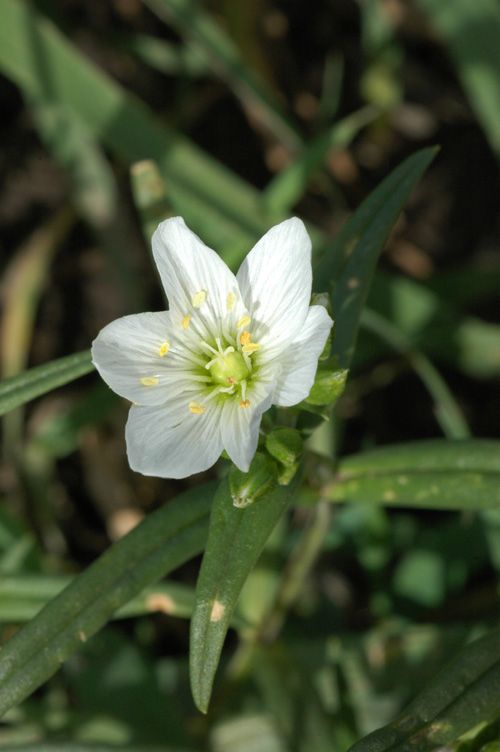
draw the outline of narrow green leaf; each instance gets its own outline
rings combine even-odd
[[[421,379],[434,400],[436,416],[446,436],[451,439],[460,439],[469,438],[471,434],[464,414],[449,387],[439,372],[428,358],[421,352],[412,346],[411,342],[391,322],[372,310],[365,308],[362,313],[361,324],[371,332],[380,337],[397,351],[407,358],[408,362]]]
[[[470,102],[494,150],[500,157],[500,58],[498,52],[500,44],[500,16],[497,0],[478,0],[474,2],[467,0],[454,0],[452,4],[438,0],[417,0],[417,3],[427,15],[447,46]]]
[[[0,416],[23,404],[58,387],[68,383],[94,370],[89,350],[64,357],[28,370],[17,376],[6,379],[0,382]]]
[[[496,630],[466,646],[450,665],[440,672],[431,684],[413,700],[400,717],[388,725],[372,733],[352,746],[349,752],[408,752],[412,751],[427,752],[443,747],[480,723],[493,720],[498,714],[500,703],[500,631]]]
[[[167,196],[166,185],[155,162],[151,160],[143,160],[132,165],[131,172],[131,182],[134,201],[140,216],[144,237],[148,246],[153,233],[160,221],[166,219],[171,213]]]
[[[349,115],[332,126],[319,136],[305,145],[300,153],[291,165],[277,175],[269,184],[264,191],[262,199],[267,209],[277,216],[285,215],[291,211],[293,207],[303,195],[312,175],[321,165],[330,151],[336,148],[341,149],[347,147],[361,130],[378,116],[378,111],[371,107],[366,107]]]
[[[270,534],[287,506],[290,496],[290,488],[279,488],[262,496],[250,506],[240,510],[233,506],[228,481],[224,479],[216,493],[210,519],[209,535],[196,589],[196,601],[191,626],[190,655],[190,672],[193,697],[198,708],[203,712],[207,711],[213,683],[229,622],[245,580],[255,564]]]
[[[478,440],[456,441],[432,440],[381,448],[346,458],[340,462],[336,479],[325,491],[326,497],[334,501],[353,501],[435,509],[474,509],[488,508],[500,505],[500,441]]]
[[[9,623],[22,623],[34,618],[47,603],[58,595],[72,582],[73,578],[65,576],[23,575],[2,576],[0,580],[0,622]],[[156,612],[162,612],[176,617],[187,618],[191,616],[194,600],[194,590],[188,586],[173,582],[161,582],[144,590],[112,615],[112,619],[123,619]]]
[[[471,316],[461,316],[459,311],[449,304],[451,285],[445,297],[439,296],[431,289],[410,279],[379,272],[375,277],[368,304],[373,309],[390,320],[409,340],[413,346],[425,352],[435,361],[450,365],[475,378],[490,378],[500,373],[500,326]],[[381,342],[377,339],[370,337],[360,339],[355,358],[356,363],[379,358],[381,353]]]
[[[115,544],[77,578],[57,597],[5,644],[0,653],[0,715],[27,697],[56,671],[63,662],[108,621],[115,612],[145,588],[201,551],[205,543],[209,510],[214,490],[213,483],[187,492],[150,515],[130,533]]]
[[[156,120],[145,105],[85,58],[58,30],[55,26],[29,3],[20,3],[15,0],[3,0],[0,30],[0,70],[18,85],[28,97],[42,97],[49,89],[53,101],[66,106],[84,123],[91,135],[100,140],[117,156],[130,164],[145,159],[154,159],[168,180],[169,193],[174,211],[183,215],[188,223],[203,232],[204,238],[219,248],[231,244],[238,259],[243,249],[248,248],[268,226],[262,213],[258,192],[167,125]]]
[[[175,44],[151,35],[136,33],[119,32],[113,35],[112,41],[121,49],[134,55],[152,68],[166,75],[196,77],[206,75],[208,66],[201,50],[193,49],[191,45]]]
[[[208,65],[227,83],[244,105],[251,105],[254,112],[280,141],[295,149],[301,145],[301,139],[297,129],[283,109],[271,90],[250,67],[246,65],[236,44],[204,9],[201,3],[191,0],[146,0],[147,5],[161,18],[171,22],[184,38],[200,49]]]
[[[367,297],[378,258],[390,232],[411,192],[435,156],[436,148],[422,150],[408,158],[381,183],[362,204],[340,232],[336,240],[325,254],[316,274],[316,283],[324,289],[325,281],[334,280],[332,304],[336,328],[332,353],[337,356],[340,368],[348,368],[354,351],[361,314]]]

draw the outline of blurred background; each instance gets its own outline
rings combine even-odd
[[[318,256],[356,207],[399,162],[422,146],[440,144],[440,153],[412,197],[387,244],[373,286],[348,384],[335,421],[312,439],[316,451],[346,454],[377,445],[434,437],[498,436],[500,419],[500,229],[498,208],[500,139],[500,12],[496,0],[356,0],[212,0],[85,0],[1,0],[0,5],[0,195],[1,300],[0,357],[2,378],[87,347],[109,320],[137,311],[163,309],[164,301],[150,254],[149,237],[158,220],[177,213],[234,267],[266,228],[294,213],[309,223]],[[152,743],[172,748],[224,751],[341,750],[392,716],[478,626],[497,619],[500,515],[414,512],[348,505],[338,508],[316,570],[289,619],[274,654],[236,684],[222,684],[208,719],[196,714],[187,687],[188,622],[158,604],[158,613],[114,623],[83,648],[41,692],[6,716],[0,728],[0,742],[21,744],[56,739],[112,744]],[[153,509],[200,479],[165,481],[135,475],[127,466],[123,430],[128,407],[92,374],[3,417],[0,474],[0,635],[5,639],[55,592],[62,577],[77,573]],[[309,514],[307,498],[273,536],[268,554],[244,592],[241,609],[250,613],[271,588]],[[177,572],[180,617],[188,614],[198,561]],[[23,577],[27,590],[12,587],[13,577]],[[328,289],[329,280],[315,279],[316,290]],[[302,712],[299,733],[293,723],[298,706]],[[307,703],[299,691],[310,685]]]

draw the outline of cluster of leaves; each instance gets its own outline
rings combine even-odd
[[[361,752],[448,749],[493,751],[500,735],[500,647],[498,630],[481,636],[493,611],[490,592],[476,619],[474,602],[456,623],[418,624],[467,583],[485,562],[499,568],[500,441],[473,439],[460,406],[429,355],[450,363],[471,377],[498,375],[498,326],[457,314],[460,300],[441,300],[438,291],[401,277],[375,272],[378,258],[407,200],[437,152],[426,147],[405,160],[365,199],[332,240],[321,228],[312,225],[318,294],[326,293],[336,325],[309,398],[295,409],[269,415],[262,443],[248,477],[222,465],[215,480],[198,484],[154,511],[73,578],[30,565],[31,542],[6,512],[0,515],[0,622],[24,625],[6,640],[0,652],[0,712],[6,720],[4,749],[189,750],[208,744],[212,750],[346,750]],[[332,149],[348,146],[363,127],[385,118],[381,98],[340,120],[333,117],[314,140],[304,143],[297,125],[262,78],[244,62],[237,46],[201,5],[190,0],[147,0],[152,12],[176,28],[185,42],[179,47],[140,35],[120,40],[151,66],[216,74],[294,158],[261,194],[149,111],[145,104],[87,60],[48,17],[28,3],[2,0],[0,30],[0,70],[18,86],[29,105],[41,139],[70,177],[73,204],[95,230],[132,308],[140,303],[130,265],[116,250],[123,236],[114,174],[104,149],[130,168],[132,192],[146,239],[157,221],[169,213],[180,213],[232,266],[270,225],[291,212]],[[344,457],[331,443],[339,438],[333,411],[352,371],[377,356],[377,342],[397,353],[412,367],[430,393],[444,438],[382,447]],[[100,422],[115,404],[104,389],[90,390],[72,409],[42,424],[20,452],[20,407],[92,371],[88,350],[27,370],[15,349],[0,384],[0,405],[11,462],[33,484],[41,484],[55,461],[76,449],[87,426]],[[500,30],[494,2],[457,3],[454,15],[430,0],[419,3],[448,42],[458,73],[494,150],[499,149],[500,93],[496,53]],[[354,543],[359,568],[368,581],[375,626],[358,636],[342,619],[343,579],[331,573],[332,606],[322,614],[317,591],[304,598],[313,564],[323,552],[336,551],[340,562]],[[134,640],[110,626],[86,644],[111,619],[128,619],[157,612],[190,620],[189,681],[196,707],[209,714],[207,721],[193,721],[184,658],[156,661],[144,649],[152,619],[137,620]],[[394,97],[397,48],[376,2],[367,2],[365,24],[368,46],[375,59],[364,82],[368,90]],[[73,219],[67,209],[43,230],[48,237],[24,249],[23,259],[36,288],[48,268],[54,247]],[[406,513],[390,519],[384,507],[457,512],[436,531]],[[199,554],[203,556],[196,587],[164,578]],[[307,520],[297,541],[286,528],[289,511]],[[415,698],[415,689],[454,653],[456,659]],[[238,633],[238,646],[230,661],[222,649],[230,626]],[[64,674],[39,701],[32,694],[64,665]],[[483,68],[476,69],[479,37],[466,31],[472,21],[488,32],[479,44]],[[32,300],[14,323],[24,332],[33,317]],[[312,639],[302,639],[300,623],[314,609]],[[286,631],[287,615],[299,600],[297,623]],[[397,560],[389,584],[383,573],[397,550]],[[224,669],[214,699],[212,694],[221,656]],[[83,711],[70,707],[67,697],[79,698]],[[357,345],[359,327],[372,336]],[[386,720],[388,725],[359,739]]]

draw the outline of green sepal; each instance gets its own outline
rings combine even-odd
[[[308,404],[317,406],[332,405],[337,401],[344,391],[348,375],[348,370],[338,368],[336,362],[331,362],[335,359],[330,359],[328,363],[320,364],[315,379],[314,383],[306,400]]]
[[[278,475],[278,484],[282,486],[288,486],[294,478],[296,474],[300,464],[298,462],[291,465],[283,465],[279,468]]]
[[[300,432],[295,429],[286,427],[281,427],[272,431],[266,438],[266,448],[269,454],[285,466],[290,466],[296,464],[303,452],[303,441],[301,437]]]
[[[265,494],[270,492],[277,484],[278,469],[275,461],[265,453],[257,452],[250,466],[248,472],[244,473],[235,467],[231,468],[229,475],[229,486],[233,505],[238,508],[244,508],[252,504],[260,497]]]

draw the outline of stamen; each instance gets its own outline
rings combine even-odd
[[[187,330],[190,324],[191,319],[191,315],[189,314],[187,314],[182,318],[181,325],[184,330]]]
[[[248,342],[250,343],[246,344],[242,347],[242,351],[245,353],[252,353],[260,349],[261,345],[257,343]]]
[[[156,376],[148,376],[146,377],[142,377],[140,378],[140,382],[142,385],[147,387],[154,386],[158,385],[160,379]]]
[[[239,338],[240,342],[240,344],[244,346],[249,344],[251,341],[251,333],[246,330],[241,333]]]
[[[246,408],[250,407],[250,403],[251,404],[249,400],[241,400],[239,404],[239,407],[242,408]]]
[[[170,348],[170,344],[167,340],[160,345],[159,350],[159,355],[160,357],[164,357],[168,352]]]
[[[226,356],[231,353],[235,352],[235,348],[233,346],[229,346],[224,350],[223,355],[224,356]]]
[[[236,297],[234,293],[230,292],[227,294],[226,305],[228,311],[232,311],[234,307],[234,305],[236,301]]]
[[[192,304],[194,308],[199,308],[205,301],[207,297],[207,293],[205,290],[201,290],[192,296]]]
[[[247,386],[247,382],[246,380],[242,380],[240,385],[241,389],[241,391],[242,401],[246,401],[246,394]]]
[[[235,386],[233,383],[232,385],[227,387],[223,387],[219,388],[219,392],[221,393],[234,394]]]
[[[200,403],[194,402],[190,402],[189,404],[189,408],[190,412],[194,414],[199,415],[204,413],[206,408],[202,405]]]
[[[200,341],[200,346],[206,349],[212,353],[216,355],[220,354],[219,353],[219,351],[214,348],[210,345],[204,341]]]
[[[237,323],[236,326],[238,329],[246,327],[251,323],[251,318],[250,316],[246,314],[246,315],[242,316]]]

